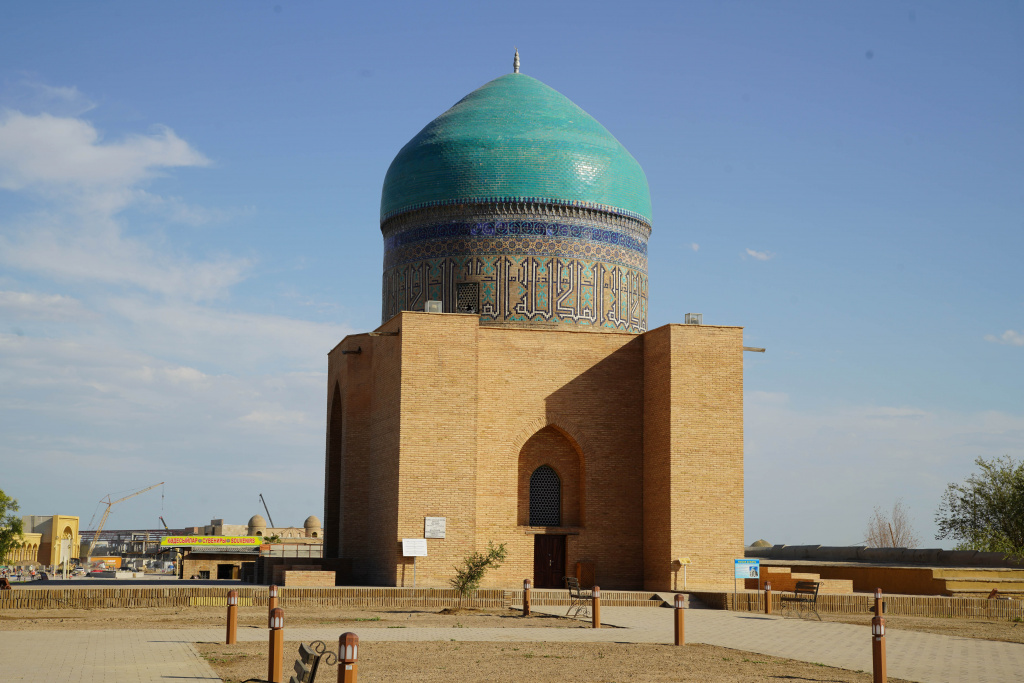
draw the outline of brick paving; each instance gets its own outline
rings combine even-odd
[[[0,636],[0,677],[4,682],[25,681],[56,683],[165,683],[169,680],[194,681],[217,681],[221,680],[190,643],[182,639],[183,631],[124,630],[42,631],[5,631]]]
[[[174,680],[219,680],[191,644],[195,642],[223,642],[223,628],[182,629],[4,632],[0,641],[0,671],[4,671],[4,681],[44,681],[86,683],[113,681],[129,683]],[[703,609],[686,611],[686,642],[704,643],[853,670],[871,671],[870,633],[868,627],[745,613]],[[1016,680],[1024,669],[1024,645],[891,629],[887,635],[888,672],[891,677],[926,683],[979,682]],[[608,607],[602,609],[602,630],[583,628],[391,628],[379,627],[356,629],[363,641],[593,642],[672,643],[672,609]],[[286,628],[285,639],[334,643],[340,634],[337,628]],[[239,628],[239,641],[264,641],[268,637],[265,628]],[[540,607],[534,611],[562,614],[565,609]]]

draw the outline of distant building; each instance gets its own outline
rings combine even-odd
[[[236,537],[241,536],[258,537],[265,540],[256,546],[231,548],[198,544],[180,546],[181,556],[179,574],[180,578],[255,580],[257,572],[256,565],[260,558],[278,557],[293,558],[296,563],[305,564],[322,557],[322,528],[320,520],[315,516],[309,516],[302,527],[267,527],[265,519],[259,514],[252,516],[247,525],[225,524],[223,519],[213,519],[209,525],[187,529],[187,533],[195,536]]]
[[[8,560],[10,564],[22,566],[30,565],[57,566],[66,560],[70,562],[79,558],[79,520],[77,516],[54,515],[50,516],[23,516],[22,547],[13,550]]]

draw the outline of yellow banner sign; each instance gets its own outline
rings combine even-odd
[[[254,547],[261,545],[263,538],[258,536],[166,536],[161,539],[161,547],[193,546]]]

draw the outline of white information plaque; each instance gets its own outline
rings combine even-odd
[[[444,539],[446,531],[446,517],[425,517],[424,537],[428,539]]]
[[[402,539],[403,556],[410,557],[427,556],[427,544],[425,538],[413,538],[411,539]]]

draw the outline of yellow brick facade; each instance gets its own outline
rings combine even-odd
[[[351,558],[356,583],[412,586],[413,560],[402,556],[400,539],[424,537],[424,517],[446,517],[446,538],[427,540],[428,555],[416,561],[417,586],[446,586],[454,565],[472,551],[485,549],[489,540],[507,545],[508,560],[486,576],[483,587],[516,586],[534,575],[534,535],[565,536],[566,573],[574,575],[577,562],[592,565],[596,582],[605,588],[663,590],[674,589],[678,557],[690,556],[690,586],[732,586],[732,558],[743,557],[742,328],[672,324],[641,334],[481,325],[477,315],[402,312],[373,333],[348,336],[329,354],[327,448],[324,529],[326,557]],[[543,463],[553,468],[561,483],[561,519],[559,527],[529,527],[529,475]]]

